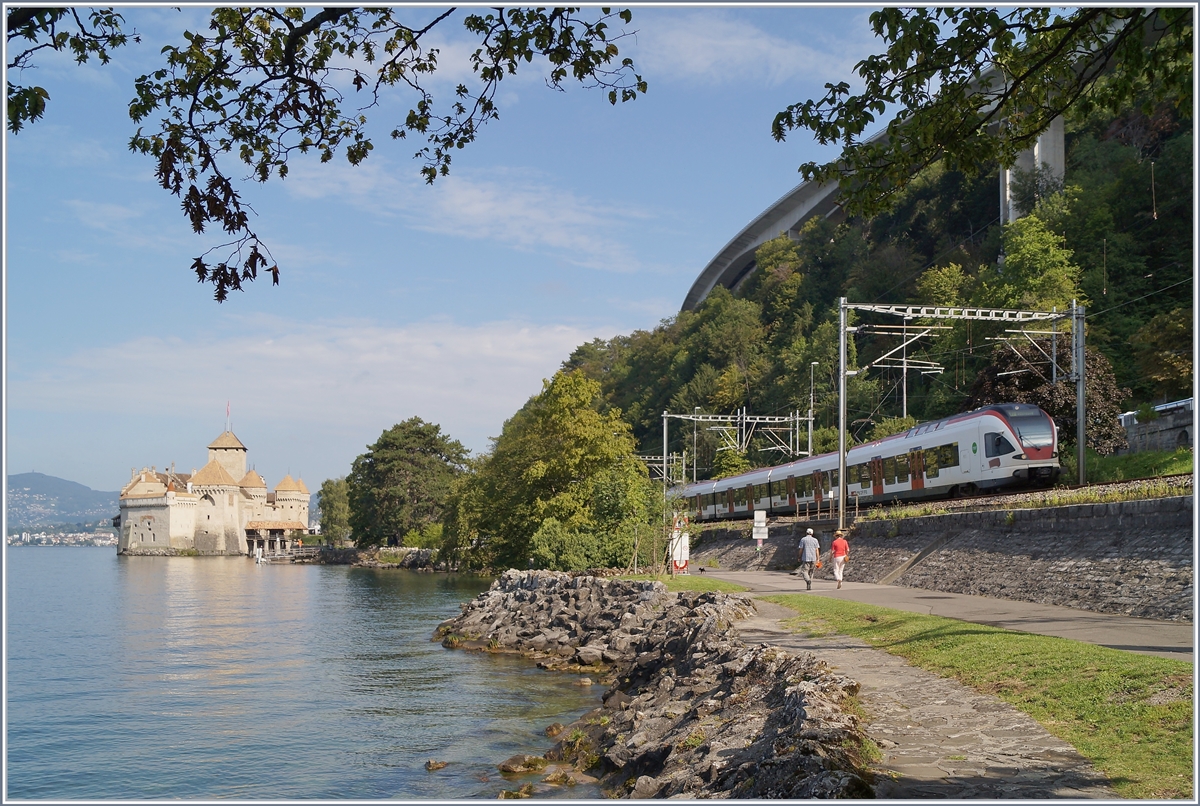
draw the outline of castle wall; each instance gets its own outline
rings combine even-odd
[[[236,488],[222,486],[193,489],[200,498],[196,511],[194,546],[200,554],[246,554],[244,542],[241,538],[242,526],[239,501],[242,493]]]
[[[170,529],[170,512],[165,494],[160,496],[151,496],[128,498],[121,502],[121,533],[118,539],[118,553],[151,550],[167,550],[171,548]]]
[[[168,532],[171,547],[180,550],[195,548],[195,520],[197,504],[197,497],[190,495],[182,495],[169,491],[166,495],[168,506]]]

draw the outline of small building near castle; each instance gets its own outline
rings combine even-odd
[[[246,464],[247,447],[228,429],[208,446],[208,463],[199,470],[181,474],[173,467],[159,471],[152,467],[132,471],[130,482],[120,491],[120,514],[113,520],[119,531],[118,554],[151,555],[195,554],[204,555],[252,555],[258,547],[268,554],[291,548],[307,530],[310,495],[302,480],[286,475],[270,493],[264,478]]]

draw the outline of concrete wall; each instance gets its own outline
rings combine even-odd
[[[845,576],[848,581],[881,582],[933,545],[937,547],[890,582],[902,586],[1036,602],[1145,618],[1193,622],[1193,498],[1186,497],[1037,509],[950,514],[900,520],[862,522],[854,526],[850,537],[851,553]],[[796,547],[803,523],[774,527],[761,552],[755,552],[755,541],[713,534],[692,552],[693,567],[715,559],[724,568],[792,569],[798,560]],[[832,524],[813,523],[823,548],[828,551]],[[829,578],[828,563],[821,573]]]

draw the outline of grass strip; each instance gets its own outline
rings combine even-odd
[[[1171,451],[1143,451],[1125,454],[1101,456],[1090,448],[1086,449],[1086,471],[1088,482],[1099,482],[1120,481],[1178,474],[1192,474],[1194,466],[1194,454],[1190,447],[1182,447]],[[1073,448],[1063,454],[1063,477],[1077,479],[1077,466]]]
[[[622,575],[621,579],[642,580],[655,580],[665,583],[669,592],[690,591],[712,591],[724,593],[733,593],[745,591],[745,587],[737,584],[701,575],[679,575],[672,577],[668,575],[661,575],[657,576],[645,574],[637,575]]]
[[[1111,649],[1062,638],[1025,633],[820,596],[778,595],[764,598],[799,612],[799,617],[784,624],[795,631],[822,634],[834,632],[857,637],[926,670],[955,679],[976,691],[997,697],[1032,717],[1052,734],[1068,742],[1107,776],[1123,798],[1193,798],[1193,667],[1191,663]]]

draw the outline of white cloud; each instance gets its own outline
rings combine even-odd
[[[628,247],[620,242],[621,231],[631,223],[653,217],[634,206],[618,208],[596,202],[543,182],[529,172],[498,168],[485,174],[461,172],[438,180],[432,187],[381,158],[360,166],[297,164],[289,175],[287,187],[294,195],[311,199],[338,197],[378,216],[399,217],[415,229],[465,238],[490,241],[525,251],[541,251],[576,266],[617,271],[632,271],[643,267]]]
[[[628,47],[643,74],[654,79],[693,80],[700,79],[711,84],[727,84],[754,81],[776,86],[801,80],[820,82],[850,80],[852,68],[858,60],[840,40],[835,53],[820,45],[829,38],[822,32],[815,30],[803,40],[788,38],[766,31],[725,11],[706,10],[667,16],[654,16],[638,31],[636,43],[622,46],[622,53]]]
[[[199,339],[147,335],[112,346],[85,348],[52,365],[28,369],[9,367],[9,411],[57,412],[85,419],[97,429],[114,427],[132,412],[169,413],[180,421],[209,420],[231,399],[239,422],[272,422],[277,429],[315,434],[360,426],[371,434],[413,415],[439,424],[474,450],[483,450],[502,425],[553,374],[577,345],[618,330],[608,326],[589,328],[501,321],[466,326],[436,319],[399,327],[351,322],[312,324],[259,317],[235,319]],[[260,456],[285,452],[281,446],[260,445]]]

